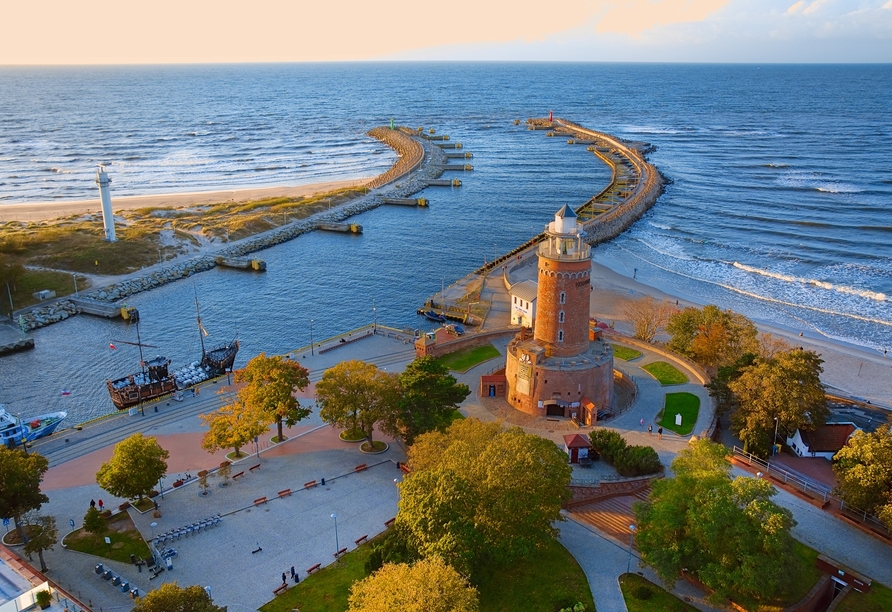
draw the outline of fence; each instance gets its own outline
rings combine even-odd
[[[807,494],[819,496],[826,503],[831,497],[832,489],[826,485],[790,470],[771,463],[734,446],[733,450],[734,456],[739,457],[749,465],[755,465],[766,474],[795,487]]]

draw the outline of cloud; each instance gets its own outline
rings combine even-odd
[[[790,6],[786,12],[791,15],[801,11],[806,4],[805,0],[799,0],[799,1]]]
[[[655,27],[687,22],[700,22],[726,5],[729,0],[626,0],[604,2],[605,12],[595,28],[597,33],[617,33],[635,37],[641,36],[643,32]]]

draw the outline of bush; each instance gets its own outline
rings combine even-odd
[[[643,585],[638,587],[633,591],[633,595],[636,599],[643,600],[648,600],[653,597],[653,593],[649,587]]]
[[[614,466],[619,474],[626,477],[631,477],[652,474],[660,471],[663,467],[655,450],[649,446],[627,446],[616,454],[614,458]]]
[[[626,446],[626,442],[619,433],[613,430],[605,429],[597,429],[590,432],[590,439],[593,449],[610,464],[614,464],[614,459],[617,453],[623,450]]]
[[[640,476],[659,472],[663,467],[655,450],[648,446],[627,446],[626,442],[618,432],[607,429],[597,429],[590,432],[590,439],[593,449],[601,455],[605,461],[614,466],[620,475],[626,477]]]

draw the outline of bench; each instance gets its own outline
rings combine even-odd
[[[289,496],[293,493],[292,492],[290,488],[278,492],[278,497],[282,498],[283,497]]]
[[[255,506],[267,503],[267,497],[266,496],[259,498],[255,499],[253,503]]]
[[[354,469],[355,472],[359,472],[363,471],[367,469],[367,464],[363,464],[357,465]]]
[[[385,527],[389,527],[394,524],[394,523],[396,519],[395,517],[384,522]]]
[[[233,475],[231,479],[236,480],[238,478],[243,476],[244,475],[244,471],[242,471],[238,473]]]
[[[261,467],[261,464],[257,464],[249,468],[249,472],[253,472]]]
[[[308,575],[312,574],[312,572],[319,570],[321,566],[321,563],[318,563],[313,566],[309,568],[306,570],[306,574]]]
[[[312,481],[307,482],[303,485],[305,489],[313,488],[313,487],[317,486],[317,482],[316,480],[312,480]]]
[[[273,590],[274,597],[275,596],[277,596],[287,591],[289,587],[288,583],[283,583],[282,585]]]
[[[339,557],[347,552],[347,547],[345,547],[332,554],[337,558],[339,558]]]
[[[366,535],[364,535],[359,538],[355,540],[354,541],[354,542],[357,546],[366,541],[368,536]]]

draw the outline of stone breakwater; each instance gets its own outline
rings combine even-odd
[[[441,166],[446,164],[446,156],[439,147],[419,140],[400,131],[387,128],[377,128],[368,133],[396,149],[401,156],[392,168],[372,181],[369,186],[386,176],[390,177],[381,184],[393,183],[389,189],[376,191],[337,208],[237,242],[222,248],[212,254],[200,256],[122,281],[118,283],[82,293],[84,297],[112,303],[118,302],[130,296],[215,268],[215,257],[242,257],[291,240],[316,229],[323,223],[336,223],[383,205],[383,198],[401,198],[410,196],[426,188],[428,180],[438,178],[442,173]],[[58,322],[81,312],[71,301],[62,300],[51,305],[37,308],[22,314],[26,330],[31,330]],[[395,182],[413,172],[411,176],[400,182]]]

